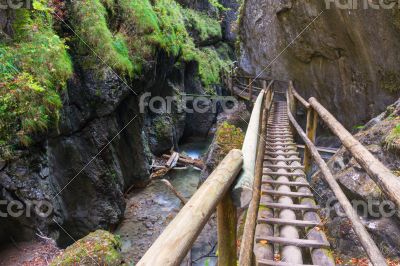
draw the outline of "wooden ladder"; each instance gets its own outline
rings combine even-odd
[[[324,233],[321,229],[322,224],[317,212],[319,208],[316,204],[310,185],[306,178],[301,160],[294,141],[288,118],[286,102],[277,101],[273,103],[268,121],[267,132],[265,140],[265,149],[261,193],[255,236],[254,252],[257,265],[317,265],[324,261],[324,265],[335,265],[328,255],[323,259],[324,254],[328,254],[330,246]]]

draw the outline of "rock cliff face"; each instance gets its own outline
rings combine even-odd
[[[99,228],[110,229],[119,222],[124,212],[125,204],[123,193],[131,186],[142,187],[148,182],[152,155],[157,155],[173,147],[178,148],[179,141],[186,135],[205,136],[215,120],[217,114],[188,114],[175,112],[179,103],[173,105],[172,113],[160,114],[150,111],[147,107],[142,113],[139,104],[144,93],[151,93],[151,96],[178,96],[186,93],[205,94],[205,90],[200,79],[199,66],[195,61],[181,62],[177,57],[167,53],[162,49],[158,49],[151,60],[151,64],[145,65],[141,75],[135,79],[121,77],[100,63],[95,70],[87,67],[87,54],[82,54],[82,50],[72,44],[70,53],[74,67],[74,73],[62,95],[63,104],[60,120],[57,127],[52,129],[46,134],[36,137],[35,144],[28,149],[17,151],[14,159],[6,162],[0,158],[0,199],[10,201],[45,200],[51,202],[54,211],[51,216],[44,218],[37,215],[1,218],[0,227],[0,243],[7,242],[11,238],[17,241],[32,238],[39,229],[43,234],[53,237],[63,246]],[[0,42],[13,37],[12,23],[15,17],[13,12],[0,10]],[[222,36],[205,42],[208,48],[220,47],[224,40]],[[196,9],[216,11],[208,5]],[[61,26],[60,31],[68,31]],[[225,30],[225,35],[232,35]],[[0,210],[4,211],[2,204]]]
[[[315,0],[307,1],[285,0],[246,0],[242,6],[240,22],[240,65],[243,70],[252,74],[259,73],[265,69],[263,76],[283,80],[293,80],[299,92],[306,98],[312,96],[317,98],[325,105],[349,128],[366,121],[383,111],[386,107],[397,99],[399,95],[400,81],[399,72],[400,68],[398,51],[400,47],[400,13],[398,8],[387,10],[362,9],[356,10],[346,10],[335,8],[334,3],[329,10],[323,1]]]

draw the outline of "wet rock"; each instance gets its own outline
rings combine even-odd
[[[365,9],[361,8],[355,10],[341,9],[336,8],[332,1],[326,1],[314,0],[305,2],[289,0],[250,0],[244,2],[239,28],[241,42],[239,63],[242,69],[246,72],[252,74],[264,73],[262,76],[280,80],[294,80],[295,85],[304,98],[315,97],[332,112],[342,122],[349,128],[367,121],[378,114],[399,97],[400,79],[398,74],[400,70],[400,56],[398,51],[400,47],[399,22],[399,11],[393,9],[385,10]],[[268,69],[264,69],[271,61],[275,61]],[[331,8],[327,9],[327,2],[331,2]],[[278,59],[274,60],[277,55],[280,55]]]

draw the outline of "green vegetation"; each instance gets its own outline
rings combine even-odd
[[[381,83],[382,89],[391,93],[395,93],[395,92],[399,91],[400,87],[400,78],[398,74],[395,72],[389,71],[385,73],[384,74],[381,79]]]
[[[222,32],[221,27],[218,21],[210,17],[203,13],[190,9],[182,9],[188,30],[197,32],[199,36],[200,41],[203,42],[210,39],[222,39]]]
[[[198,48],[188,31],[197,32],[201,41],[221,37],[221,28],[218,21],[202,13],[183,8],[174,0],[84,0],[71,2],[68,17],[73,30],[78,35],[70,34],[69,41],[77,47],[76,54],[85,56],[81,66],[88,69],[101,70],[101,64],[106,64],[123,76],[133,77],[142,73],[144,66],[154,61],[157,50],[162,49],[176,59],[176,64],[192,61],[198,62],[200,78],[207,91],[212,91],[212,85],[220,83],[220,73],[230,63],[228,49],[221,44],[217,49],[209,47]],[[13,23],[14,35],[12,41],[0,43],[0,151],[3,157],[11,156],[13,148],[32,143],[32,138],[37,133],[46,131],[50,127],[56,126],[59,118],[59,111],[62,106],[60,94],[73,72],[72,62],[67,52],[69,48],[53,29],[53,9],[48,6],[48,0],[34,0],[32,10],[22,9],[16,11],[16,17]],[[212,4],[218,6],[219,2],[215,0]]]
[[[387,149],[391,149],[399,151],[400,149],[400,124],[397,124],[392,130],[389,134],[385,139],[385,146]]]
[[[91,233],[85,237],[79,240],[69,247],[60,255],[53,260],[50,265],[53,266],[84,265],[94,265],[92,264],[112,266],[121,265],[122,261],[122,257],[120,253],[121,243],[120,238],[104,230],[98,230]]]
[[[235,149],[241,149],[242,147],[245,135],[241,129],[236,127],[232,125],[227,122],[223,122],[218,128],[216,134],[216,139],[217,143],[220,148],[220,151],[218,155],[218,160],[222,160],[229,152],[230,150]]]
[[[54,32],[52,28],[53,21],[48,9],[42,2],[34,1],[33,5],[35,9],[31,10],[20,9],[16,11],[16,18],[13,25],[15,36],[13,42],[0,43],[0,153],[4,159],[12,156],[12,145],[29,145],[33,134],[44,131],[51,125],[57,122],[62,104],[58,92],[64,88],[67,80],[72,74],[72,64],[67,52],[67,47],[64,43]]]
[[[217,0],[209,0],[209,3],[214,7],[221,11],[225,11],[229,10],[229,9],[225,7]]]
[[[82,48],[85,50],[89,49],[94,53],[93,57],[95,64],[104,63],[116,70],[120,72],[126,73],[132,76],[133,74],[133,66],[131,61],[126,57],[128,48],[127,48],[123,37],[120,36],[114,37],[112,33],[108,27],[106,18],[107,12],[102,3],[98,0],[86,0],[82,1],[73,1],[72,8],[72,24],[75,31],[78,35],[79,40],[77,40]]]

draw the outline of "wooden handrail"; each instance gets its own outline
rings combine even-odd
[[[265,147],[265,135],[269,113],[271,108],[273,96],[273,91],[269,88],[273,85],[270,83],[267,88],[265,92],[265,97],[262,115],[260,118],[260,126],[256,161],[255,172],[252,197],[248,207],[245,222],[241,244],[240,249],[239,266],[248,266],[252,265],[253,253],[254,237],[258,212],[259,203],[261,195],[261,183],[263,168],[263,163]]]
[[[241,150],[231,150],[228,154],[181,210],[157,239],[136,266],[167,266],[174,265],[178,266],[184,258],[211,215],[224,197],[242,167],[243,161],[243,156]]]
[[[374,242],[363,225],[358,215],[345,195],[334,177],[329,169],[327,165],[320,155],[317,149],[313,143],[302,129],[295,119],[288,107],[288,113],[289,119],[291,123],[298,133],[303,140],[310,151],[312,156],[319,167],[325,179],[335,195],[345,212],[350,221],[353,228],[372,263],[376,266],[387,265],[385,259],[379,249]]]
[[[241,172],[233,189],[232,192],[234,203],[237,207],[242,208],[246,207],[249,203],[251,199],[252,195],[253,181],[255,168],[257,149],[259,126],[260,128],[260,120],[262,109],[265,94],[263,90],[258,96],[253,108],[242,148],[243,156],[244,160],[243,165],[243,171]]]
[[[385,166],[378,160],[357,140],[338,122],[332,114],[319,103],[313,96],[309,101],[311,105],[335,135],[340,139],[343,144],[361,166],[383,191],[385,195],[396,204],[397,208],[400,208],[400,183],[399,178],[395,175]]]

